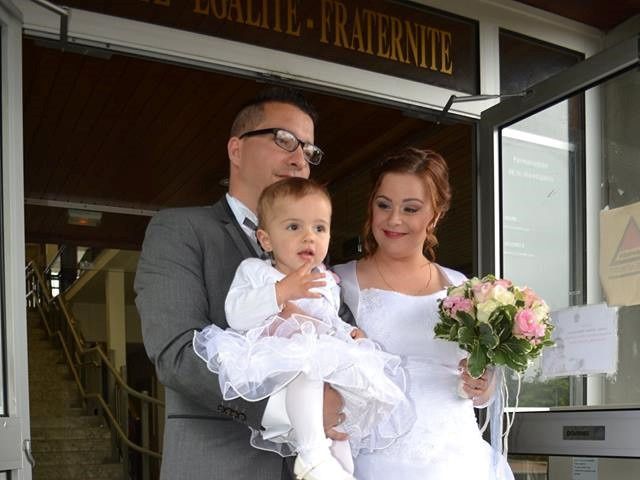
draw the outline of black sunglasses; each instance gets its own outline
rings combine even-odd
[[[324,153],[320,148],[313,144],[308,142],[304,142],[298,138],[292,133],[287,130],[279,128],[267,128],[246,132],[239,136],[240,139],[247,137],[269,134],[274,134],[274,143],[283,149],[289,152],[293,152],[300,146],[301,146],[304,158],[309,164],[316,165],[320,164],[323,157]]]

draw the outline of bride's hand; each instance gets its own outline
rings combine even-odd
[[[474,405],[484,405],[489,401],[493,394],[495,387],[493,380],[493,369],[487,368],[483,374],[477,379],[472,377],[467,370],[467,360],[464,359],[459,362],[459,368],[461,372],[461,378],[460,378],[462,390],[466,395],[469,398],[473,400]]]

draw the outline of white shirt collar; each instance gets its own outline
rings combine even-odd
[[[226,195],[226,199],[233,213],[236,220],[243,230],[250,238],[255,240],[255,231],[245,225],[244,224],[244,219],[249,218],[256,226],[258,223],[257,215],[239,200],[228,193]]]

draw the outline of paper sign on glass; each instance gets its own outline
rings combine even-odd
[[[600,212],[600,277],[608,305],[628,306],[640,304],[640,201],[627,206],[610,210],[604,210]]]
[[[573,307],[552,312],[551,317],[555,327],[552,338],[556,342],[556,346],[545,350],[542,357],[542,376],[551,377],[601,373],[613,374],[617,371],[618,353],[618,327],[617,308],[608,307],[605,303],[585,306]]]

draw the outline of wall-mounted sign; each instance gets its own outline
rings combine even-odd
[[[598,458],[580,457],[574,457],[572,460],[572,480],[598,480]]]
[[[630,306],[640,304],[640,201],[633,204],[610,210],[604,210],[600,212],[600,276],[608,305]]]
[[[475,21],[406,2],[383,0],[137,0],[117,1],[55,0],[61,5],[103,13],[234,40],[321,59],[469,93],[479,93],[478,25]]]
[[[547,378],[563,376],[596,374],[600,373],[609,374],[616,374],[618,362],[618,322],[617,309],[603,304],[579,306],[553,311],[551,315],[555,328],[551,337],[556,343],[555,347],[546,349],[542,357],[542,375]]]

